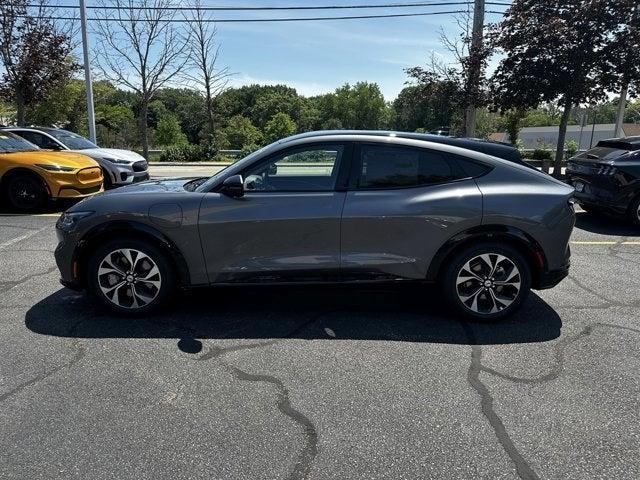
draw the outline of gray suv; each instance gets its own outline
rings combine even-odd
[[[63,285],[76,289],[85,289],[100,303],[119,313],[145,313],[167,300],[176,288],[240,284],[355,282],[437,282],[456,314],[487,321],[511,314],[521,305],[530,289],[552,288],[568,274],[570,251],[568,245],[575,219],[571,187],[528,167],[463,148],[390,134],[316,132],[283,139],[254,153],[209,178],[150,181],[103,193],[74,205],[56,223],[59,241],[55,254]]]

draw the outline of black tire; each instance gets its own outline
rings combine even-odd
[[[531,270],[528,263],[518,250],[508,245],[488,242],[464,248],[457,252],[446,262],[447,266],[441,277],[441,286],[445,297],[455,315],[464,319],[480,321],[494,321],[502,319],[516,312],[529,294],[531,286]],[[488,253],[490,261],[497,260],[492,280],[490,276],[492,266],[477,257]],[[463,275],[468,271],[462,269],[470,261],[470,267],[479,269],[473,272],[474,276]],[[459,286],[458,275],[470,278]],[[484,279],[486,275],[489,282],[485,286]],[[506,260],[499,259],[498,255],[504,256]],[[513,276],[516,272],[512,267],[517,268],[517,277]],[[499,283],[509,280],[510,284]],[[518,287],[514,286],[519,279]],[[477,301],[474,308],[474,297]],[[462,299],[467,299],[466,304]]]
[[[631,203],[629,206],[628,215],[628,219],[631,224],[636,226],[640,226],[640,195],[638,195]]]
[[[4,193],[10,205],[15,209],[22,212],[33,212],[39,210],[45,205],[48,198],[48,194],[42,180],[33,175],[24,173],[20,173],[12,176],[6,181]]]
[[[111,179],[111,174],[107,171],[104,169],[102,169],[103,177],[103,184],[104,190],[108,190],[113,188],[113,183]]]
[[[151,312],[167,301],[174,289],[175,283],[175,276],[171,265],[164,253],[153,244],[137,239],[130,239],[124,238],[110,241],[99,247],[89,259],[86,272],[88,290],[91,296],[108,309],[121,315],[143,315]],[[102,289],[111,290],[113,286],[127,281],[127,276],[129,272],[136,275],[138,279],[131,279],[134,283],[125,283],[116,289],[118,297],[115,296],[116,292],[105,293]],[[99,273],[104,261],[109,254],[109,261],[122,274],[112,270],[106,273]],[[134,250],[138,253],[128,252],[136,269],[131,272],[130,263],[121,250]],[[158,275],[143,276],[152,272],[153,268],[147,268],[154,265],[158,268]]]

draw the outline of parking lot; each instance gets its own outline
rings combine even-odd
[[[572,240],[572,275],[553,290],[533,293],[521,312],[507,321],[495,324],[463,324],[448,314],[436,292],[419,288],[280,288],[207,290],[176,296],[170,307],[151,318],[123,320],[95,308],[81,295],[61,287],[53,257],[57,212],[53,209],[42,215],[0,215],[0,478],[210,479],[501,478],[640,478],[640,231],[580,212]]]

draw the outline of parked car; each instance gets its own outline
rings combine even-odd
[[[438,282],[455,313],[485,321],[510,315],[522,304],[530,289],[552,288],[568,274],[570,252],[568,244],[575,218],[572,202],[573,188],[533,169],[470,150],[429,141],[371,133],[327,134],[323,132],[291,137],[269,145],[208,178],[155,181],[124,187],[85,201],[69,209],[57,222],[59,241],[55,254],[63,285],[76,289],[86,288],[97,301],[119,313],[145,313],[167,300],[175,288],[237,284],[410,281]]]
[[[104,177],[105,188],[135,183],[149,179],[148,164],[144,157],[132,151],[99,147],[87,139],[75,133],[62,129],[38,127],[8,127],[4,129],[24,138],[42,149],[58,151],[74,151],[93,158],[102,168]]]
[[[33,211],[43,206],[47,199],[82,198],[102,191],[103,187],[102,171],[96,162],[86,156],[70,152],[56,152],[44,151],[20,137],[6,131],[0,131],[0,190],[4,199],[13,207],[22,211]]]
[[[568,160],[566,173],[570,184],[576,189],[575,196],[579,204],[588,212],[608,214],[627,219],[631,224],[640,225],[640,136],[599,141],[595,147]]]

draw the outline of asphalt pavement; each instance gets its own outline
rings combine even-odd
[[[420,288],[302,288],[216,289],[175,296],[170,306],[151,318],[120,319],[92,306],[82,295],[60,287],[53,257],[55,210],[36,216],[0,215],[0,479],[422,479],[426,478],[549,479],[640,479],[640,231],[580,212],[572,243],[572,275],[553,290],[533,293],[517,316],[497,324],[462,323],[450,314],[433,291]]]

